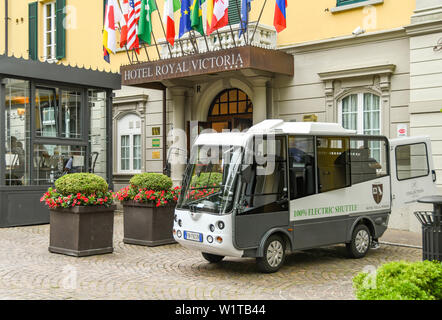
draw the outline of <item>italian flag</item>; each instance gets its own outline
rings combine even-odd
[[[214,31],[227,25],[228,25],[228,14],[229,0],[209,0],[207,6],[207,34],[210,35]]]
[[[165,0],[164,12],[164,16],[163,18],[164,22],[166,25],[166,37],[168,42],[174,47],[175,31],[174,12],[180,9],[181,5],[179,0]]]

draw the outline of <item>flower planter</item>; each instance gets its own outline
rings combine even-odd
[[[175,243],[172,232],[173,226],[175,204],[157,207],[151,203],[139,203],[132,200],[123,202],[124,214],[124,243],[131,244],[149,246],[156,246]]]
[[[109,253],[113,253],[113,236],[114,212],[117,206],[113,205],[108,207],[104,206],[79,206],[72,208],[56,208],[50,210],[50,239],[49,252],[79,257]]]

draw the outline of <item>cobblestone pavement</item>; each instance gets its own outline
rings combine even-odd
[[[415,261],[421,259],[421,251],[417,249],[385,245],[375,251],[370,251],[365,258],[356,260],[345,258],[345,246],[337,246],[293,253],[288,256],[285,266],[276,274],[261,274],[257,272],[254,259],[227,258],[219,264],[208,264],[198,253],[184,248],[177,244],[157,247],[148,247],[127,245],[122,242],[123,234],[122,214],[117,214],[115,219],[114,254],[79,258],[48,253],[49,225],[0,229],[0,299],[190,299],[240,299],[244,300],[265,299],[354,299],[351,277],[363,270],[372,271],[382,263],[395,260],[404,260]]]

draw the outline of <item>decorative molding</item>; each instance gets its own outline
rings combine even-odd
[[[378,75],[389,75],[393,74],[397,66],[393,64],[383,64],[381,65],[363,66],[346,69],[341,69],[329,71],[322,72],[318,74],[322,81],[326,82],[332,80],[359,77]]]
[[[390,41],[399,39],[408,38],[408,36],[403,27],[392,29],[366,33],[356,37],[351,34],[344,36],[307,42],[299,44],[291,45],[278,48],[278,50],[284,51],[290,54],[298,54],[339,48],[351,46],[365,45],[371,42],[377,42]]]
[[[113,104],[116,105],[129,104],[141,102],[145,103],[149,100],[148,99],[149,96],[145,94],[137,94],[139,95],[121,96],[113,98]]]
[[[442,32],[442,18],[441,20],[433,21],[428,21],[416,23],[410,24],[412,25],[405,26],[406,34],[410,36],[422,35],[434,33]]]

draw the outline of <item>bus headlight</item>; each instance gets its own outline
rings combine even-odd
[[[208,243],[213,243],[213,239],[214,240],[212,236],[208,235],[210,236],[207,236],[207,239]]]
[[[182,226],[182,221],[180,218],[178,221],[178,224],[181,228]]]
[[[212,224],[209,225],[209,230],[212,232],[216,231],[215,230],[215,226]]]
[[[218,221],[217,225],[220,230],[223,230],[225,226],[224,222],[222,221]]]
[[[177,234],[178,238],[181,238],[182,234],[183,233],[179,230],[178,229]]]
[[[174,221],[177,222],[177,215],[175,213],[174,217]]]

